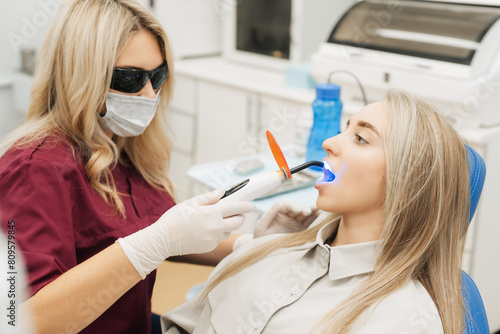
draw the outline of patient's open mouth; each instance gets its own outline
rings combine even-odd
[[[327,161],[323,161],[324,163],[322,170],[323,170],[324,174],[323,178],[317,182],[325,183],[328,183],[334,181],[335,179],[335,175],[331,167]]]

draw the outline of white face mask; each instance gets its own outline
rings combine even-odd
[[[113,133],[122,137],[130,137],[137,136],[143,133],[154,117],[160,98],[159,91],[155,99],[143,97],[119,94],[108,92],[106,100],[106,114],[99,119],[101,125],[105,128],[109,128]]]

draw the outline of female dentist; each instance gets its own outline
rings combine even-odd
[[[12,133],[1,145],[5,153],[0,159],[0,210],[3,228],[15,226],[16,244],[26,263],[31,296],[23,305],[40,333],[149,333],[151,329],[151,297],[157,266],[167,258],[190,254],[189,261],[214,265],[231,252],[235,237],[227,238],[243,221],[243,214],[252,210],[254,205],[244,202],[217,203],[224,191],[219,190],[199,196],[174,206],[172,184],[167,175],[171,144],[164,132],[163,113],[171,96],[174,79],[172,57],[167,37],[157,20],[146,10],[131,0],[69,0],[62,5],[52,22],[42,48],[26,122]],[[286,207],[283,214],[276,210],[266,215],[264,232],[282,232],[309,224],[315,210],[288,216]]]

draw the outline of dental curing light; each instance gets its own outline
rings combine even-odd
[[[233,187],[227,190],[221,200],[222,201],[232,200],[251,201],[264,195],[276,188],[284,181],[290,179],[293,174],[309,167],[314,166],[323,167],[324,163],[319,161],[310,161],[293,168],[290,170],[282,151],[273,135],[270,131],[266,131],[266,136],[270,147],[276,162],[278,163],[279,170],[271,172],[260,174],[254,177],[245,180]]]

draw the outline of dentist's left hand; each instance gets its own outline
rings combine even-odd
[[[155,223],[133,234],[118,240],[125,253],[140,275],[144,278],[161,264],[167,257],[208,252],[216,248],[219,242],[226,240],[232,232],[240,227],[244,221],[243,214],[254,210],[254,203],[239,201],[232,201],[218,202],[224,193],[224,188],[198,196],[183,202],[173,207],[162,215]]]

